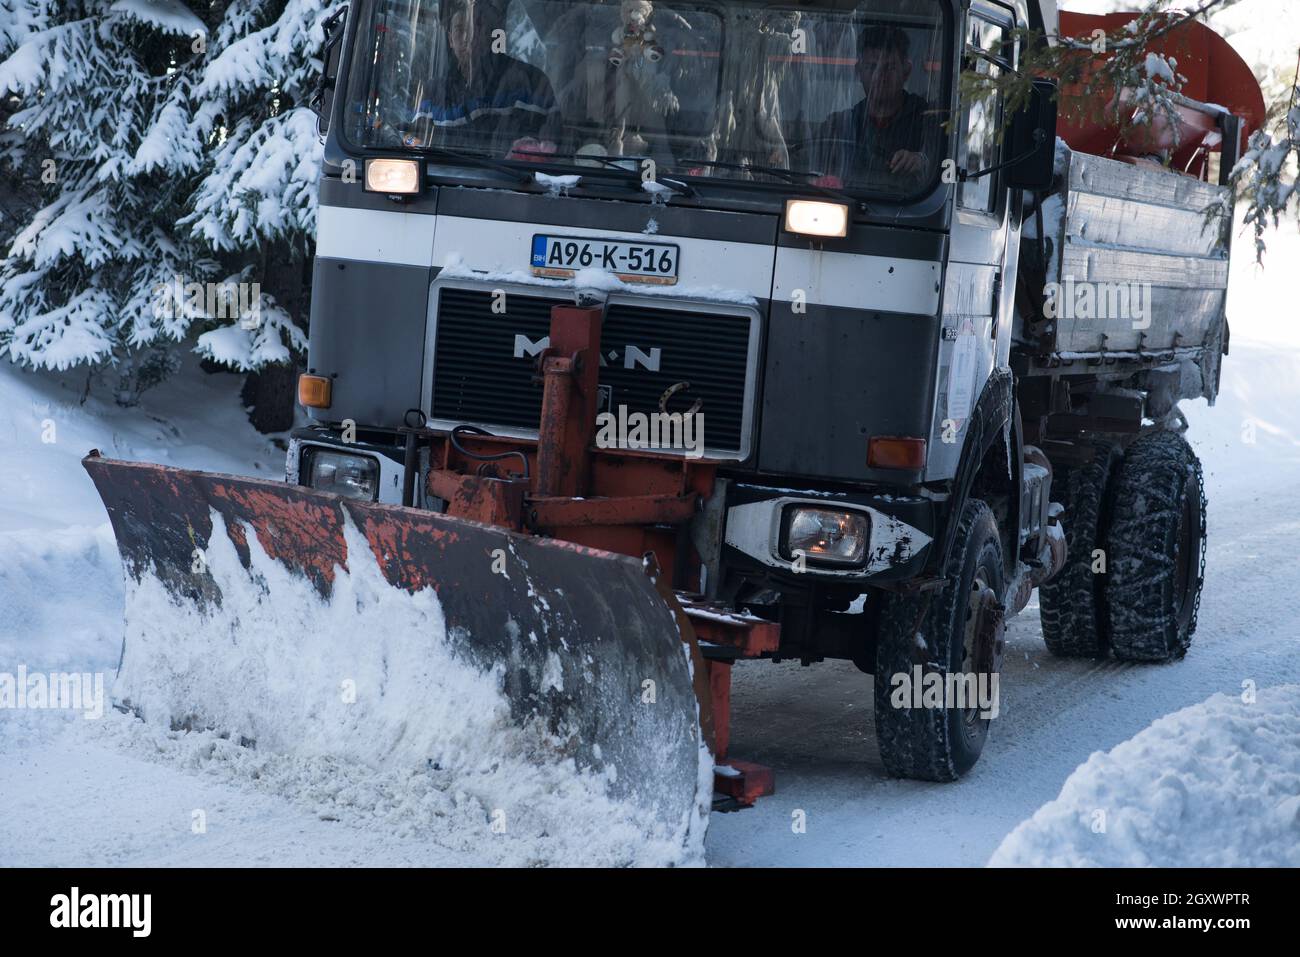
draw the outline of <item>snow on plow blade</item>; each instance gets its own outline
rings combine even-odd
[[[530,818],[545,802],[582,802],[635,839],[655,864],[699,858],[711,794],[711,763],[702,740],[688,654],[672,612],[639,560],[419,510],[357,501],[284,483],[104,459],[93,453],[83,460],[108,511],[126,572],[126,630],[113,701],[151,723],[220,733],[268,751],[449,775],[505,820],[555,834],[556,820]]]

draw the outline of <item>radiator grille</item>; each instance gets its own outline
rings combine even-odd
[[[705,443],[708,449],[735,453],[742,449],[751,335],[751,316],[679,309],[638,302],[610,302],[601,328],[604,361],[599,376],[604,400],[613,410],[624,404],[630,412],[656,413],[662,393],[678,382],[689,382],[689,391],[680,392],[669,402],[669,411],[684,411],[697,399],[701,400]],[[566,300],[508,292],[503,313],[492,312],[492,291],[442,286],[434,292],[438,299],[432,405],[433,419],[533,431],[538,425],[542,387],[533,381],[535,361],[530,353],[549,332],[551,306]],[[639,349],[632,368],[626,368],[629,348]],[[658,371],[646,367],[658,349]]]

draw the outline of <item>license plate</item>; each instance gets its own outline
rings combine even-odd
[[[670,244],[605,240],[538,234],[533,236],[530,262],[532,274],[552,278],[571,278],[581,269],[597,269],[612,273],[623,281],[670,285],[677,283],[679,246]]]

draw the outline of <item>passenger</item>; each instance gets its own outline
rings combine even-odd
[[[905,89],[913,66],[909,53],[910,41],[904,29],[886,25],[864,27],[859,37],[856,73],[866,96],[853,106],[828,116],[818,138],[828,141],[840,141],[840,146],[832,151],[839,161],[831,164],[843,180],[853,182],[869,181],[887,176],[918,179],[927,172],[938,141],[938,119],[926,99]]]
[[[446,39],[446,48],[434,57],[433,94],[422,100],[404,141],[413,146],[428,145],[490,153],[514,159],[533,159],[557,152],[562,119],[552,85],[543,71],[507,53],[505,45],[506,9],[510,0],[441,0],[438,14]]]

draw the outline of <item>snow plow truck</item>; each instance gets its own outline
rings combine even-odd
[[[1182,657],[1195,631],[1206,544],[1206,496],[1177,402],[1216,394],[1228,336],[1225,308],[1232,200],[1227,176],[1263,111],[1255,81],[1217,36],[1190,24],[1177,117],[1132,138],[1114,126],[1057,124],[1057,91],[1048,79],[1013,113],[994,95],[962,96],[961,73],[1018,70],[1021,28],[1087,37],[1099,22],[1021,0],[673,0],[355,0],[328,23],[317,112],[324,140],[307,364],[297,390],[311,423],[291,434],[285,483],[86,457],[115,529],[127,576],[127,631],[114,700],[148,720],[225,732],[252,745],[441,768],[467,751],[499,749],[522,766],[562,767],[662,841],[698,844],[711,809],[741,809],[775,788],[773,770],[730,754],[731,671],[738,660],[851,661],[862,670],[883,765],[897,777],[953,781],[975,765],[994,719],[967,691],[998,676],[1006,623],[1039,589],[1043,637],[1054,655],[1156,662]],[[939,700],[898,693],[911,682],[944,688]]]

